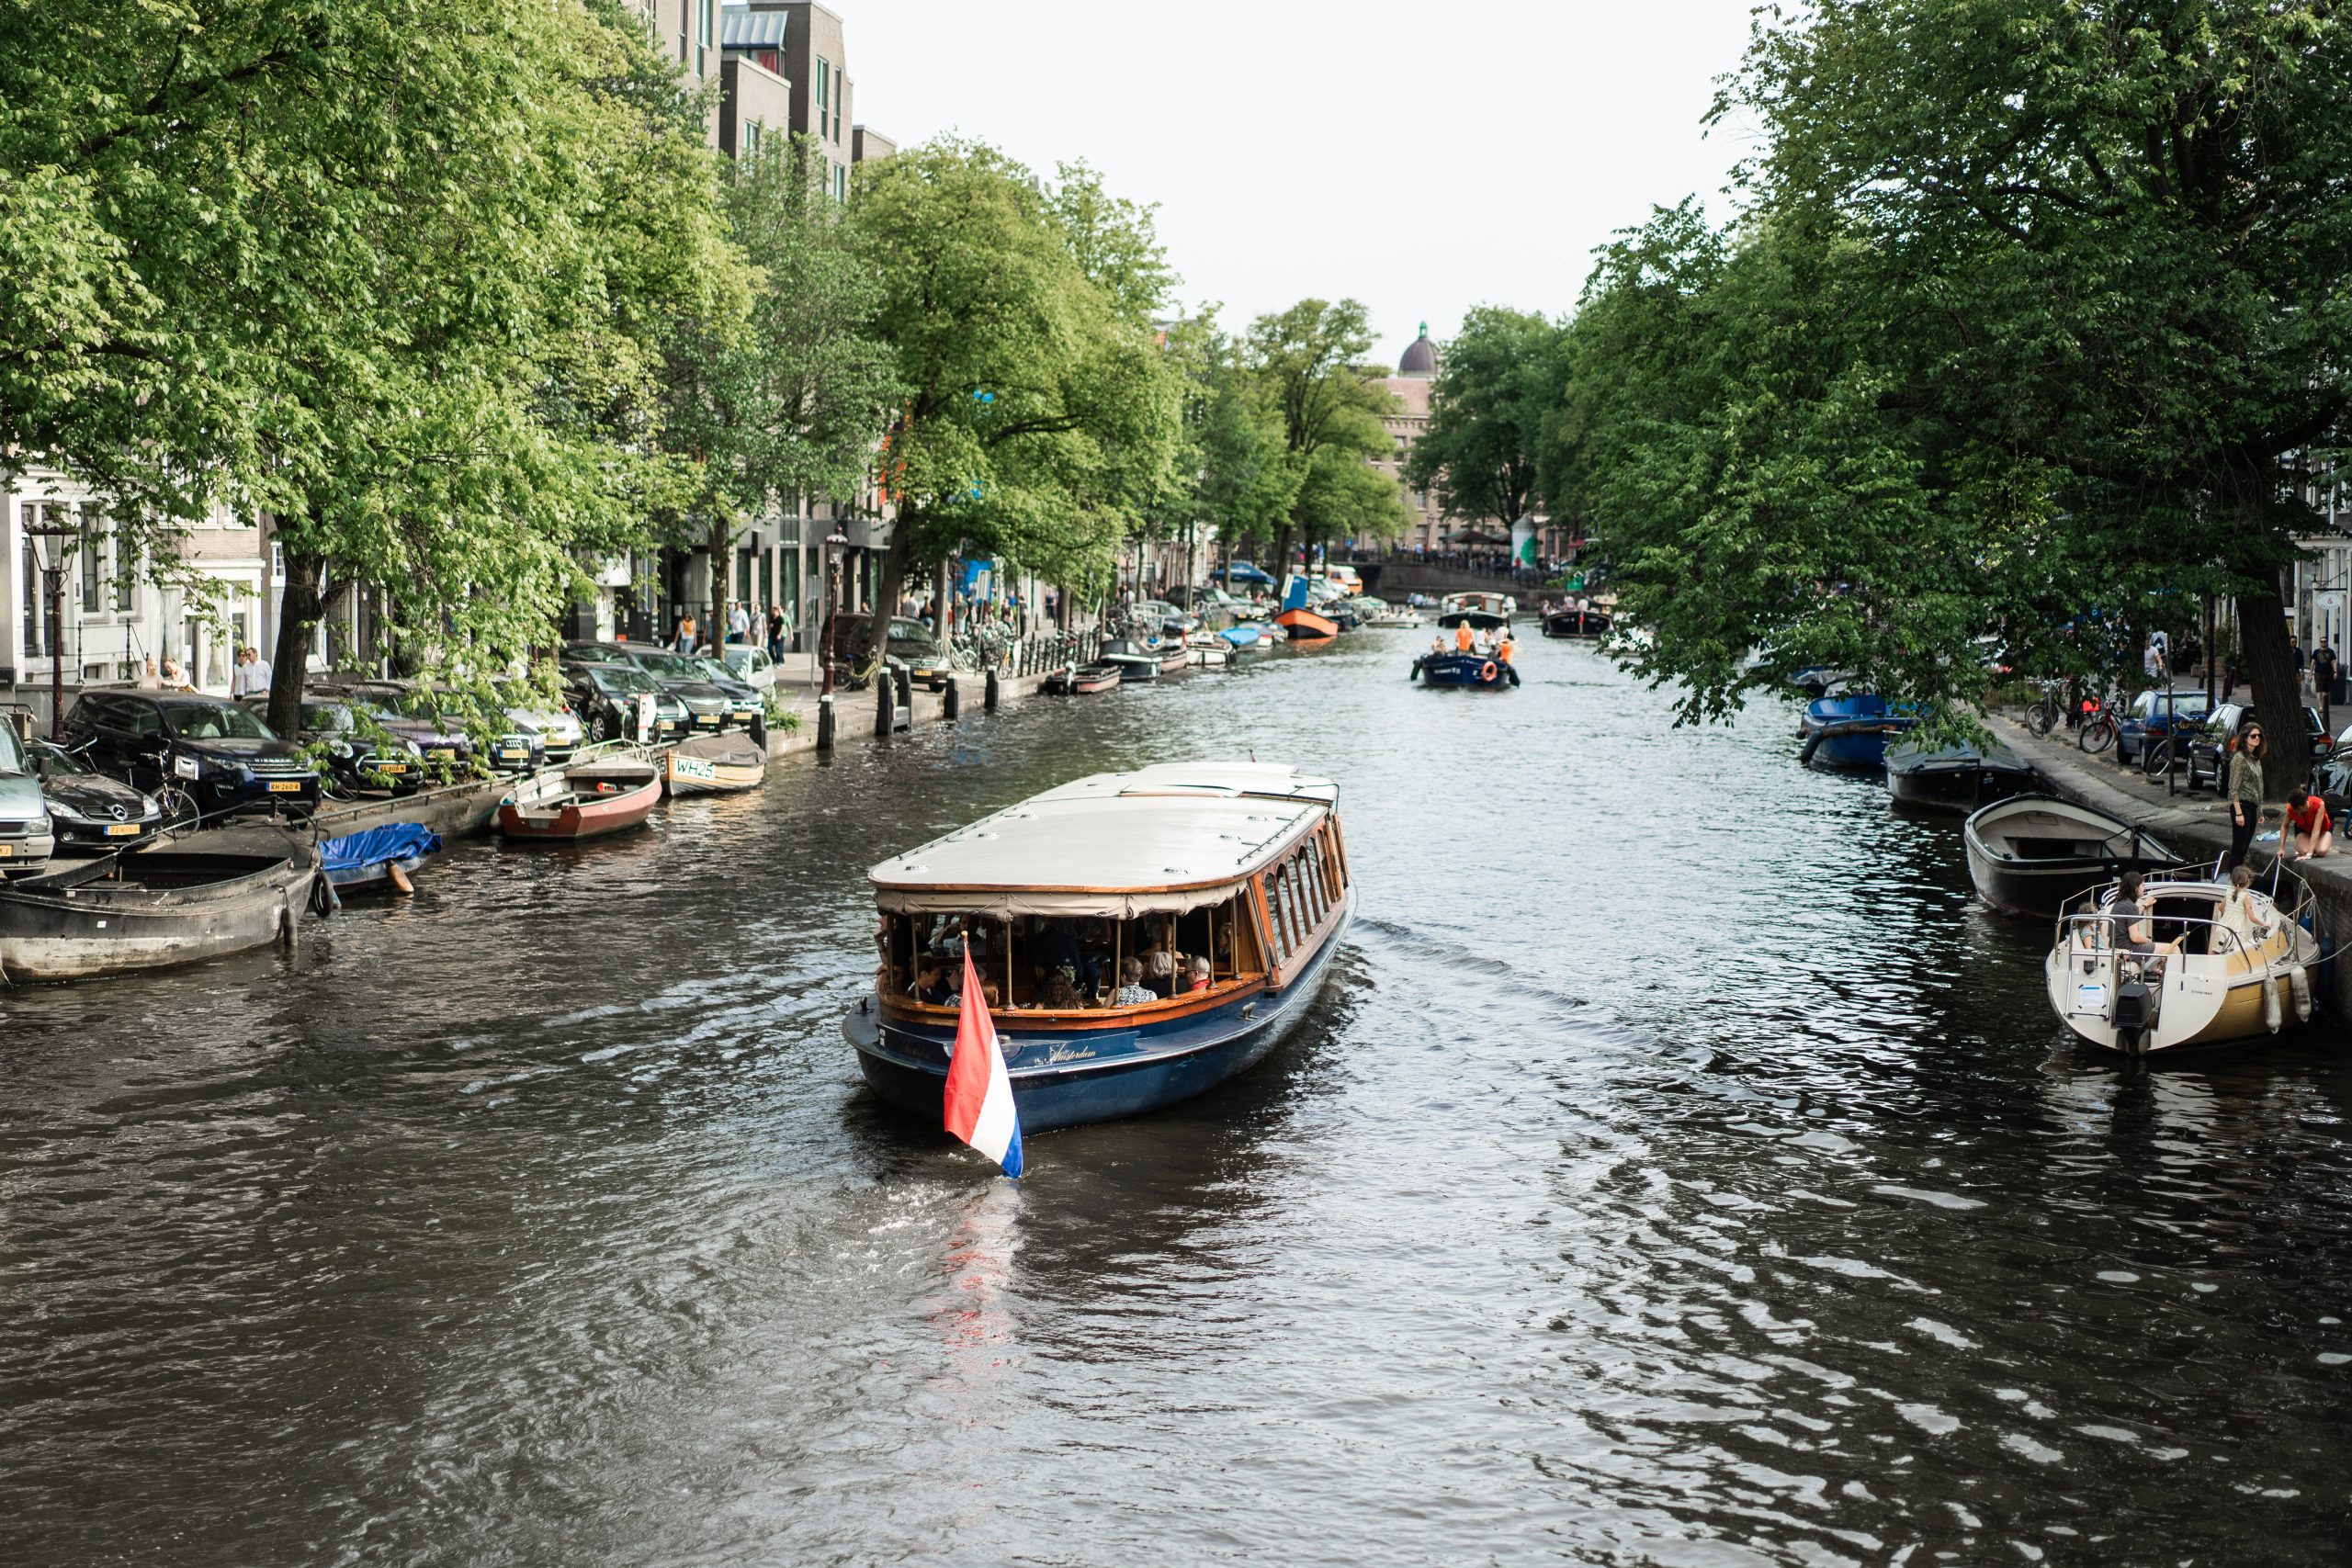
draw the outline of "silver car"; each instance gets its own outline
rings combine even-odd
[[[53,823],[36,771],[13,725],[0,722],[0,875],[22,875],[46,868],[54,849]]]

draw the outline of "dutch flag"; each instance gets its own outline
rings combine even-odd
[[[997,1162],[1008,1177],[1018,1178],[1023,1172],[1022,1140],[1012,1092],[978,974],[967,945],[958,1027],[946,1077],[944,1095],[944,1130]]]

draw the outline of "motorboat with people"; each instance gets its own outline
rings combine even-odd
[[[1898,709],[1875,694],[1853,694],[1818,698],[1806,706],[1800,723],[1801,762],[1838,769],[1875,772],[1883,768],[1889,740],[1917,725],[1916,716]]]
[[[1518,686],[1521,682],[1511,657],[1507,619],[1480,610],[1454,610],[1439,616],[1440,636],[1435,646],[1414,660],[1408,680],[1419,680],[1424,686],[1498,690]],[[1465,639],[1461,634],[1465,627],[1471,635]]]
[[[1410,604],[1390,603],[1374,597],[1367,596],[1358,602],[1363,615],[1363,625],[1374,628],[1419,628],[1428,625],[1419,610]]]
[[[1970,812],[1984,805],[2032,790],[2038,780],[2033,769],[2007,747],[1996,743],[1986,749],[1968,741],[1934,749],[1905,737],[1886,746],[1883,764],[1890,795],[1896,804],[1918,809]]]
[[[2278,1032],[2290,1021],[2308,1021],[2313,1009],[2312,973],[2322,953],[2308,919],[2312,897],[2304,884],[2276,863],[2261,887],[2207,880],[2204,867],[2157,874],[2141,886],[2136,908],[2123,900],[2132,879],[2099,888],[2060,914],[2053,944],[2045,960],[2046,988],[2052,1009],[2074,1035],[2102,1048],[2137,1056],[2245,1041]]]
[[[662,797],[664,774],[662,767],[646,757],[620,754],[578,762],[562,771],[560,790],[538,798],[511,797],[500,805],[497,819],[501,833],[509,840],[529,842],[579,841],[610,835],[641,826]]]
[[[1609,637],[1614,626],[1614,618],[1608,611],[1593,606],[1589,600],[1579,599],[1545,608],[1543,614],[1542,631],[1548,637],[1585,640],[1596,640]]]
[[[2046,794],[2023,794],[1986,806],[1972,814],[1963,824],[1962,841],[1972,884],[1978,897],[1996,909],[2021,915],[2052,916],[2089,890],[2132,871],[2147,872],[2180,863],[2181,858],[2166,842],[2124,819],[2090,807]]]
[[[880,917],[876,987],[844,1017],[843,1029],[870,1086],[893,1108],[939,1125],[968,952],[1003,1052],[1023,1134],[1144,1114],[1192,1097],[1256,1064],[1309,1013],[1351,920],[1357,898],[1336,808],[1338,785],[1283,764],[1204,761],[1088,776],[1052,789],[873,867],[869,874]]]

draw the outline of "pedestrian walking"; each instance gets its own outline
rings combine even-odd
[[[2317,702],[2322,713],[2324,728],[2332,733],[2332,701],[2333,688],[2339,671],[2338,658],[2324,636],[2312,652],[2311,659],[2311,671]]]
[[[2294,634],[2290,634],[2290,640],[2293,664],[2297,676],[2299,692],[2307,690],[2307,660],[2305,651],[2301,648],[2299,639]]]
[[[697,645],[698,627],[695,617],[690,614],[680,617],[673,645],[674,651],[683,654],[691,654]]]
[[[2232,826],[2230,865],[2244,864],[2261,818],[2264,791],[2265,739],[2259,723],[2246,725],[2236,741],[2227,766],[2224,793],[2230,803]]]
[[[789,634],[789,621],[780,603],[771,603],[767,616],[767,652],[772,662],[782,660],[785,649],[784,645]]]

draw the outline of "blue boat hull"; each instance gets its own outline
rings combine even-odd
[[[1825,737],[1810,760],[1816,765],[1860,770],[1882,769],[1890,736],[1884,732],[1871,731]]]
[[[1192,1098],[1258,1064],[1306,1016],[1352,918],[1352,893],[1347,914],[1305,970],[1278,990],[1240,995],[1222,1008],[1143,1031],[1023,1032],[1017,1012],[998,1015],[1023,1134],[1147,1114]],[[869,1011],[850,1014],[843,1025],[869,1086],[895,1109],[937,1126],[942,1119],[947,1059],[954,1032],[876,1020]]]
[[[1488,656],[1455,653],[1424,655],[1414,662],[1413,674],[1428,686],[1486,689],[1500,689],[1519,683],[1515,669]],[[1492,670],[1491,678],[1485,671]]]

